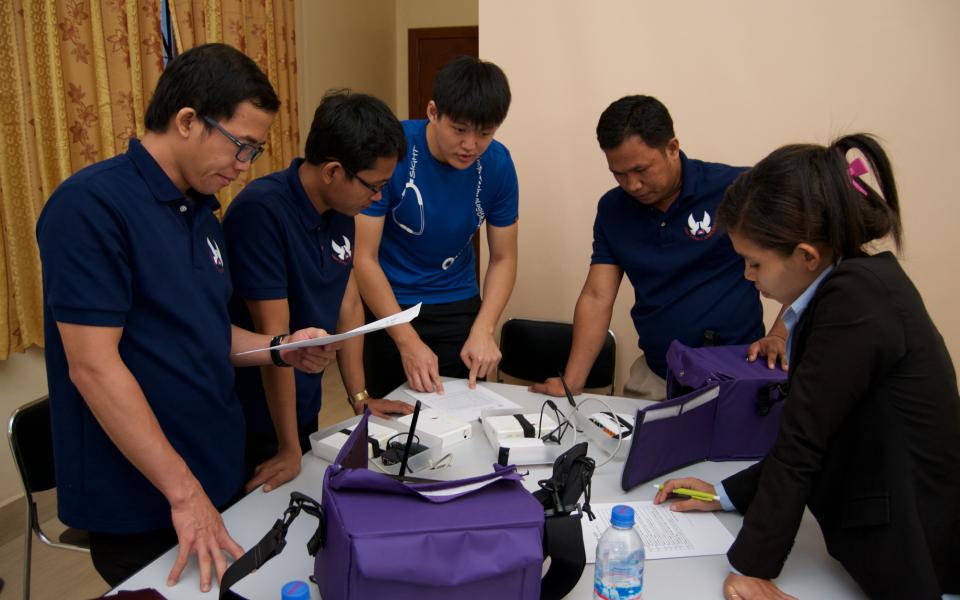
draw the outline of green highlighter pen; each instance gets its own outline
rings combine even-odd
[[[671,494],[686,496],[690,498],[709,502],[710,501],[719,501],[719,496],[706,492],[684,488],[676,488],[671,491]],[[661,491],[663,487],[662,484],[652,484],[657,489]]]

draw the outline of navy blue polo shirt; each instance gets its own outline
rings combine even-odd
[[[319,214],[302,186],[298,170],[304,159],[295,159],[288,169],[254,180],[232,201],[223,222],[235,291],[231,306],[231,316],[238,325],[252,329],[252,321],[244,300],[288,299],[291,331],[311,327],[320,327],[331,333],[335,333],[341,304],[353,264],[354,219],[332,210]],[[258,367],[237,368],[236,390],[246,412],[248,430],[262,433],[274,431],[266,400]],[[322,375],[296,371],[297,416],[299,425],[316,419],[321,405]]]
[[[47,373],[49,385],[60,520],[71,526],[101,532],[135,533],[171,526],[170,508],[164,497],[120,452],[103,431],[71,381],[57,322],[124,329],[119,344],[120,356],[138,382],[167,439],[186,462],[215,506],[221,506],[238,493],[243,485],[243,413],[233,393],[233,369],[230,362],[231,328],[227,307],[231,291],[221,228],[213,212],[218,206],[214,196],[181,193],[137,139],[130,140],[127,152],[83,169],[63,182],[47,201],[36,228],[42,262]]]
[[[635,300],[631,313],[646,359],[652,370],[662,377],[666,375],[666,351],[674,338],[691,347],[702,346],[706,329],[716,332],[720,344],[740,344],[754,341],[763,335],[762,310],[757,289],[743,277],[743,260],[734,251],[728,236],[717,229],[716,210],[728,186],[745,169],[690,159],[680,152],[682,180],[679,196],[665,212],[642,204],[618,187],[609,191],[600,199],[595,222],[592,264],[613,264],[623,269],[634,288]]]

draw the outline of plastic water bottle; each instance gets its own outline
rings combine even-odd
[[[297,580],[286,583],[281,590],[281,600],[310,600],[310,591],[309,586],[306,582]]]
[[[642,596],[645,552],[642,540],[637,532],[633,528],[635,517],[633,509],[625,505],[617,505],[612,508],[611,526],[604,532],[599,541],[596,552],[594,592],[593,598],[603,600],[640,600]]]

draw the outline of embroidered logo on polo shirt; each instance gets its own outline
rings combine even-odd
[[[350,240],[346,236],[342,236],[343,240],[343,245],[339,245],[331,238],[331,245],[334,252],[332,256],[339,264],[346,264],[350,262],[352,255]]]
[[[206,239],[209,250],[209,255],[213,263],[220,273],[224,273],[224,264],[221,251],[217,243],[208,236]]]
[[[715,227],[712,226],[712,221],[708,212],[704,210],[702,219],[697,220],[692,212],[689,216],[685,233],[692,239],[701,241],[711,238],[715,231]]]

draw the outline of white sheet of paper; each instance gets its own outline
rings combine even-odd
[[[420,314],[421,303],[418,304],[398,313],[340,334],[336,334],[324,337],[280,344],[272,348],[268,347],[237,353],[236,356],[278,349],[293,349],[305,347],[326,345],[396,325],[410,322]]]
[[[409,395],[433,409],[443,412],[467,422],[479,420],[482,410],[498,408],[521,409],[519,405],[499,394],[478,384],[476,389],[470,390],[467,379],[444,382],[444,394],[415,392],[411,390],[405,390]]]
[[[600,537],[610,524],[611,509],[618,504],[626,504],[635,510],[635,527],[644,543],[646,559],[673,558],[725,554],[734,541],[734,537],[712,512],[675,512],[668,509],[669,504],[653,505],[652,501],[603,503],[590,504],[597,518],[591,522],[585,514],[581,520],[584,533],[584,544],[588,563],[595,563],[596,550]]]

